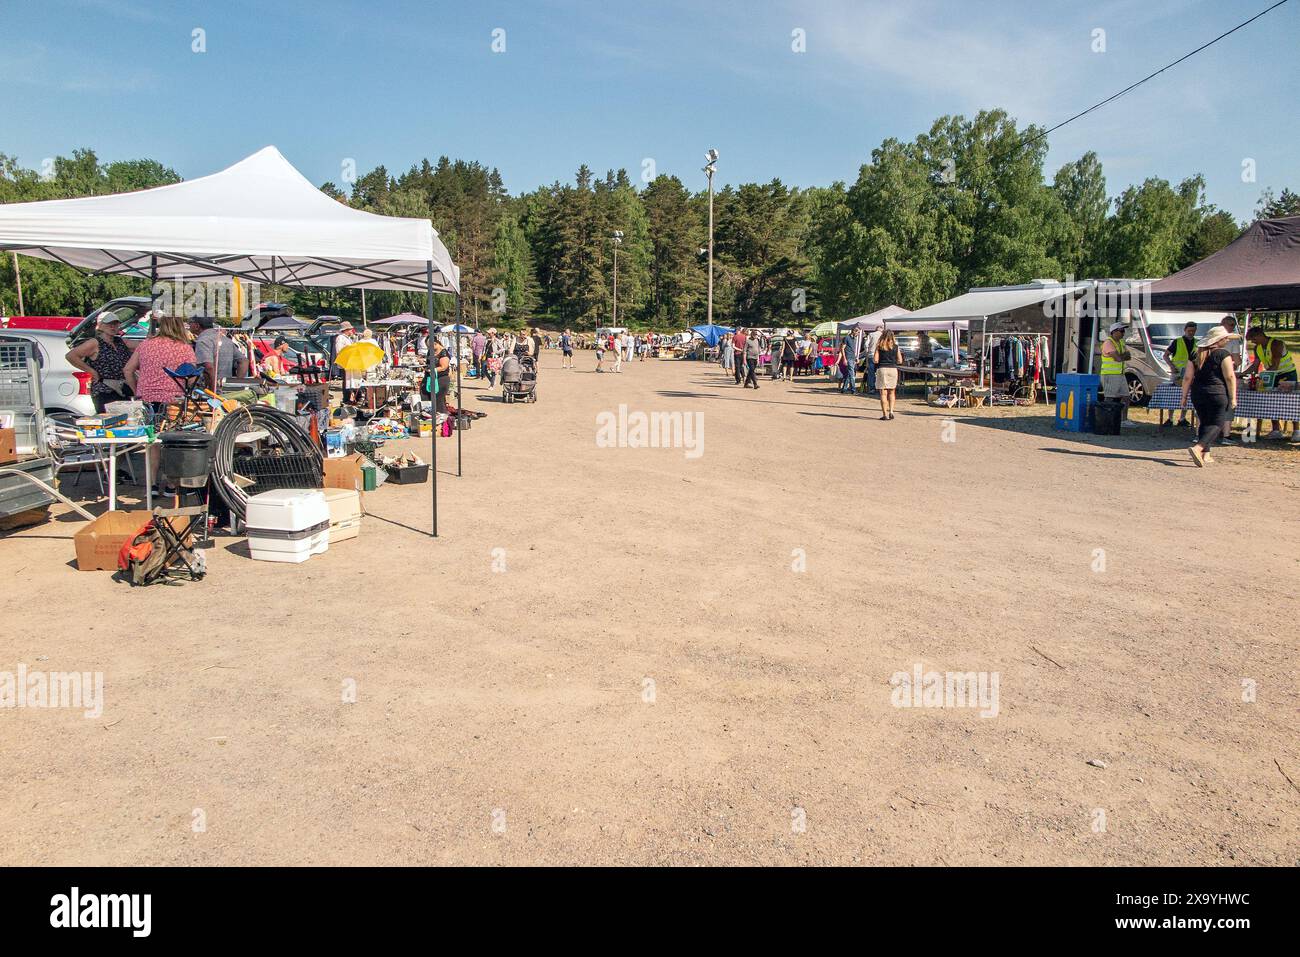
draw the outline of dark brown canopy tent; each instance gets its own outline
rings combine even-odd
[[[1275,312],[1300,310],[1300,215],[1282,218],[1259,220],[1226,247],[1206,258],[1149,286],[1151,308],[1158,310],[1193,311]]]

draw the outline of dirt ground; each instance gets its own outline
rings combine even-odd
[[[1224,448],[1213,467],[1194,469],[1177,437],[1146,427],[1114,438],[1053,432],[1044,409],[945,412],[907,398],[894,422],[881,422],[874,404],[810,379],[741,391],[716,366],[680,361],[631,363],[622,374],[595,375],[589,351],[571,373],[545,355],[537,405],[504,405],[470,385],[466,404],[490,413],[464,434],[464,477],[439,476],[440,538],[429,538],[430,486],[388,486],[366,496],[362,536],[300,566],[253,563],[239,539],[217,539],[205,582],[140,590],[72,567],[72,515],[0,539],[0,668],[103,672],[106,706],[93,720],[72,709],[0,709],[0,863],[9,864],[1295,864],[1300,863],[1300,769],[1296,497],[1300,449]],[[597,415],[628,410],[703,413],[703,450],[598,446]],[[997,674],[997,716],[969,707],[895,707],[891,675],[924,671]],[[439,443],[440,468],[454,467],[455,439]]]

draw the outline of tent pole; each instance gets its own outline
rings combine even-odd
[[[455,338],[457,363],[456,364],[456,380],[457,402],[455,423],[457,438],[457,476],[462,476],[462,450],[461,407],[459,403],[463,401],[461,382],[462,370],[462,358],[460,346],[461,327],[463,315],[463,296],[458,292],[456,302],[456,325]]]
[[[433,429],[431,430],[432,448],[430,469],[431,473],[432,499],[432,537],[438,537],[438,512],[437,489],[438,476],[437,463],[437,441],[439,437],[436,408],[436,398],[433,393],[436,383],[436,373],[432,363],[431,338],[433,334],[433,268],[432,259],[426,263],[426,316],[429,324],[426,329],[427,347],[426,365],[430,383]]]
[[[25,315],[25,311],[21,276],[17,252],[11,252],[14,269],[17,290],[18,310],[18,315]]]

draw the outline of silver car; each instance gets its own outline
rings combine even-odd
[[[94,414],[94,404],[90,391],[90,374],[75,368],[66,358],[68,333],[58,330],[22,329],[0,328],[0,342],[23,342],[34,343],[37,362],[40,368],[41,394],[45,413],[61,420]]]

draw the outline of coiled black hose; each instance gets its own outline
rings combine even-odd
[[[218,494],[242,525],[245,518],[248,496],[234,481],[233,462],[238,434],[259,430],[265,430],[272,440],[286,453],[312,456],[318,472],[323,470],[323,457],[320,448],[299,424],[295,416],[270,406],[258,404],[244,407],[227,415],[215,430],[212,448],[211,480]]]

